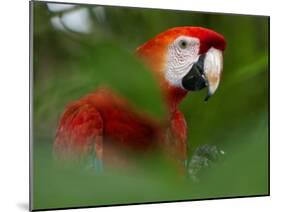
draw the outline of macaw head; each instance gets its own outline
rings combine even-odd
[[[193,91],[200,90],[206,87],[208,88],[208,92],[206,100],[215,93],[219,85],[221,75],[223,68],[223,52],[226,46],[225,40],[223,36],[212,30],[200,27],[177,27],[168,30],[156,36],[138,48],[137,53],[148,65],[156,74],[160,80],[162,88],[167,91],[173,91],[174,96],[176,90],[176,95],[179,93],[185,93],[188,91]]]

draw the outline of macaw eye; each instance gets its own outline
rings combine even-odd
[[[179,43],[179,47],[182,49],[186,49],[187,47],[187,41],[183,40],[180,40]]]

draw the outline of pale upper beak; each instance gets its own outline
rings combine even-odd
[[[182,81],[182,85],[186,90],[190,90],[192,91],[196,90],[200,90],[205,87],[208,87],[208,92],[207,96],[204,101],[206,101],[214,94],[218,87],[220,82],[220,79],[223,68],[223,56],[222,51],[215,48],[211,47],[205,54],[201,55],[198,59],[193,65],[190,71],[183,77]]]
[[[209,100],[207,99],[214,94],[218,87],[220,82],[220,79],[223,68],[223,56],[221,51],[217,49],[213,48],[210,48],[206,54],[205,60],[204,63],[204,68],[203,72],[205,77],[206,77],[206,81],[208,89],[208,94],[205,100]]]

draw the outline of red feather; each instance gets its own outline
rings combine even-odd
[[[212,46],[223,51],[226,45],[223,36],[211,30],[198,27],[177,27],[160,34],[153,38],[137,49],[138,56],[143,59],[154,72],[157,80],[159,80],[167,106],[169,113],[168,127],[164,128],[158,123],[142,113],[137,111],[124,99],[107,89],[99,89],[87,96],[69,105],[66,109],[61,118],[57,132],[54,147],[55,151],[59,157],[64,158],[82,157],[88,154],[95,153],[97,157],[107,164],[126,163],[126,157],[123,157],[124,153],[135,154],[147,152],[154,149],[164,149],[171,156],[182,164],[186,158],[187,146],[187,129],[185,119],[182,113],[178,110],[178,106],[182,99],[186,96],[187,92],[183,89],[174,87],[168,84],[163,75],[163,69],[165,62],[167,47],[178,35],[185,35],[199,38],[200,42],[200,53],[204,53]]]
[[[97,154],[97,157],[109,163],[116,163],[116,160],[123,160],[122,157],[121,152],[146,152],[154,148],[159,140],[161,135],[159,125],[154,121],[143,114],[137,112],[123,99],[109,90],[104,88],[101,88],[89,95],[69,105],[66,109],[60,121],[56,136],[55,146],[54,147],[55,151],[59,157],[64,158],[82,157],[95,150]]]

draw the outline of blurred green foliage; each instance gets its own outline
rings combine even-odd
[[[54,17],[61,17],[68,11],[56,12],[50,11],[45,3],[33,2],[34,21],[33,30],[34,57],[33,62],[33,93],[33,146],[33,209],[53,208],[160,201],[255,195],[263,195],[268,193],[268,74],[268,17],[263,17],[174,11],[166,10],[87,6],[75,6],[71,11],[86,8],[90,15],[91,29],[90,33],[79,33],[67,28],[63,30],[56,29],[50,20]],[[95,90],[98,86],[105,85],[114,89],[141,110],[147,111],[159,119],[163,119],[165,114],[160,94],[149,72],[133,55],[135,48],[162,31],[175,26],[200,26],[210,28],[224,35],[227,41],[227,47],[224,57],[224,72],[220,86],[216,94],[206,103],[203,100],[206,94],[206,90],[190,93],[180,106],[185,115],[188,123],[188,133],[189,155],[192,155],[195,149],[202,144],[214,144],[224,151],[225,155],[200,173],[200,182],[194,182],[190,179],[180,179],[170,166],[152,158],[146,161],[147,172],[128,176],[117,172],[98,175],[76,166],[63,168],[55,164],[52,157],[52,145],[59,117],[67,104]],[[93,8],[102,8],[104,19],[99,17]]]

